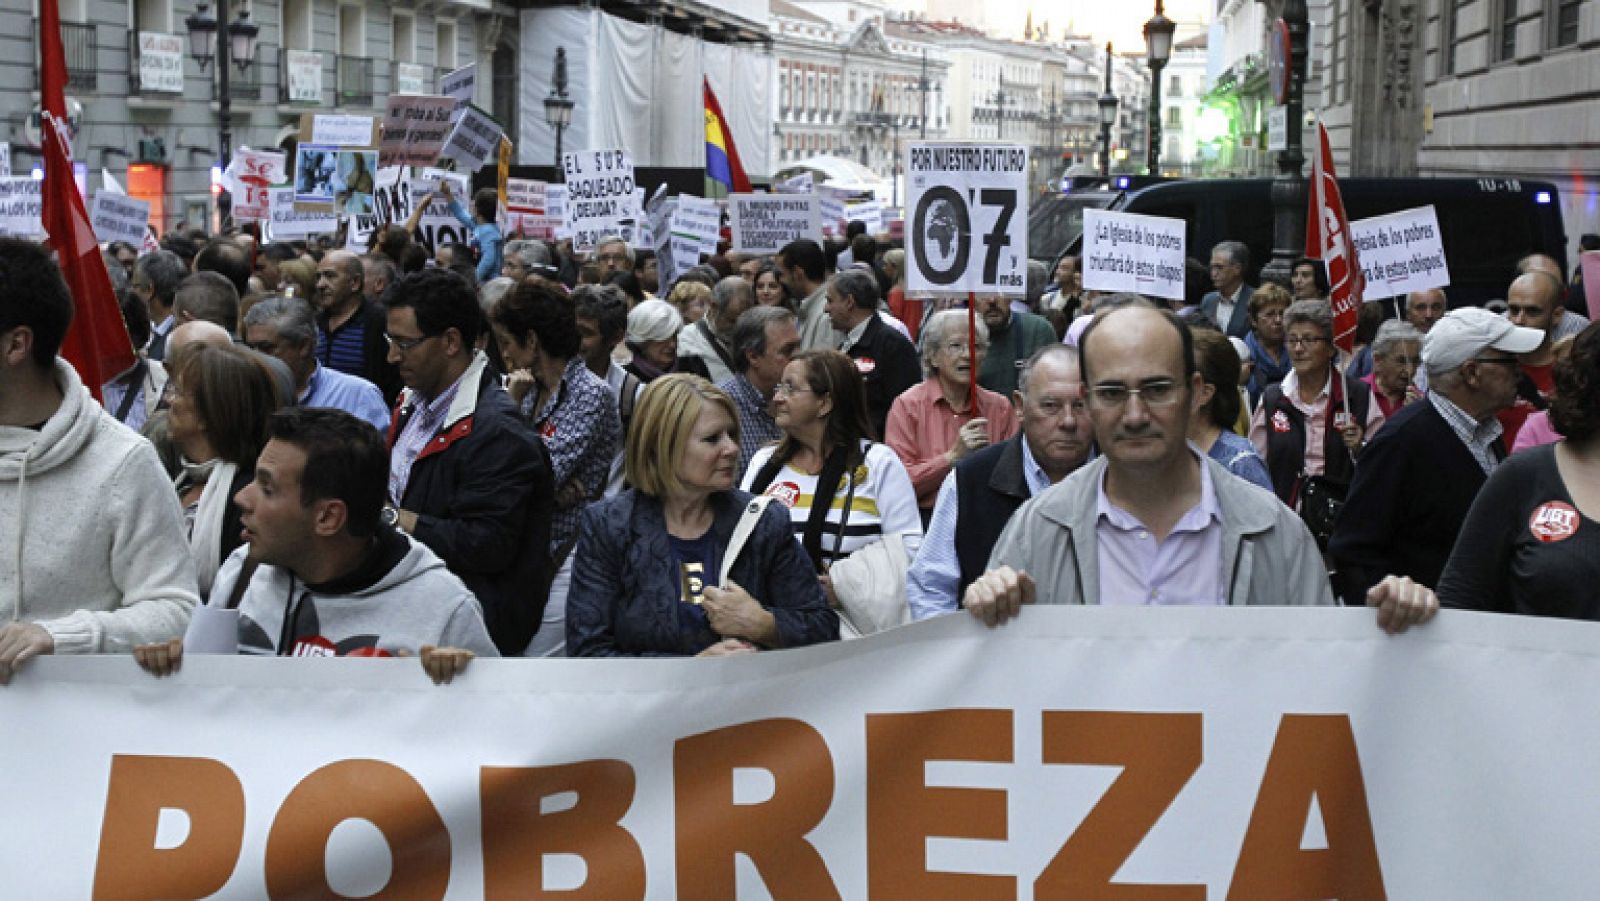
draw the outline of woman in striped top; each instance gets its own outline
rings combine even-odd
[[[796,355],[787,366],[771,403],[774,419],[785,435],[778,445],[758,451],[746,471],[744,490],[773,496],[787,505],[798,538],[832,599],[825,571],[832,563],[892,532],[901,535],[909,555],[914,556],[922,534],[915,493],[904,465],[890,448],[873,440],[863,381],[850,357],[833,350],[811,350]]]

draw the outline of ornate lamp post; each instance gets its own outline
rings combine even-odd
[[[1111,129],[1117,115],[1118,99],[1112,90],[1112,43],[1108,42],[1106,46],[1106,62],[1104,91],[1097,101],[1099,111],[1102,155],[1101,168],[1102,177],[1110,177]]]
[[[555,151],[554,164],[559,175],[562,165],[562,141],[564,129],[570,125],[575,104],[567,95],[568,78],[565,47],[557,47],[555,62],[552,91],[544,100],[544,104],[547,123],[553,128],[555,137]]]
[[[1280,99],[1286,104],[1287,122],[1286,149],[1277,155],[1279,172],[1272,185],[1271,199],[1274,210],[1274,245],[1271,259],[1261,273],[1261,280],[1288,285],[1294,260],[1302,254],[1304,247],[1306,204],[1306,187],[1302,172],[1304,157],[1302,150],[1303,108],[1303,88],[1308,56],[1308,12],[1306,0],[1285,0],[1280,28],[1287,32],[1288,53],[1285,96]]]
[[[226,168],[231,161],[231,96],[229,83],[230,71],[229,56],[242,74],[253,64],[259,27],[249,21],[249,10],[239,10],[238,18],[227,24],[227,40],[219,40],[219,21],[208,13],[209,2],[200,0],[194,14],[186,18],[185,22],[191,43],[191,55],[204,72],[214,57],[218,63],[219,143],[221,167]],[[225,19],[227,14],[226,0],[221,0],[219,10]]]
[[[1170,57],[1175,26],[1173,21],[1165,17],[1162,0],[1155,0],[1155,15],[1144,24],[1144,34],[1147,45],[1147,62],[1152,74],[1152,90],[1149,123],[1147,155],[1147,166],[1150,176],[1160,175],[1161,117],[1161,74]]]

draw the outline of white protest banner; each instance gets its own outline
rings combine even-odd
[[[416,660],[187,656],[181,671],[160,681],[137,670],[130,654],[33,658],[0,694],[0,794],[28,817],[0,846],[7,895],[18,898],[157,897],[530,897],[559,892],[601,898],[1074,898],[1098,896],[1265,899],[1576,899],[1593,897],[1600,865],[1587,837],[1600,833],[1599,713],[1588,695],[1600,678],[1600,623],[1450,612],[1399,637],[1382,634],[1369,609],[1037,607],[995,630],[961,613],[858,641],[724,659],[475,660],[449,686],[433,686]]]
[[[1368,301],[1401,296],[1409,292],[1449,286],[1450,280],[1435,209],[1430,205],[1349,223],[1350,230],[1366,283],[1362,299]]]
[[[90,212],[92,229],[101,243],[121,241],[136,245],[142,241],[149,222],[149,202],[121,194],[101,190],[94,195]]]
[[[386,101],[379,157],[379,166],[402,165],[429,166],[437,162],[442,148],[451,130],[450,118],[455,108],[455,99],[445,96],[417,95],[398,95],[390,95]]]
[[[884,205],[879,201],[870,201],[846,205],[844,213],[844,219],[847,223],[860,220],[866,228],[869,235],[876,235],[885,232],[885,224]]]
[[[509,178],[507,182],[507,200],[506,205],[508,212],[542,215],[544,213],[547,182],[539,180],[516,178]]]
[[[338,215],[330,210],[298,212],[295,207],[295,189],[291,186],[268,188],[269,207],[268,232],[271,240],[303,239],[312,235],[331,234],[336,231],[338,224]]]
[[[437,93],[453,97],[461,107],[471,103],[474,97],[477,63],[472,63],[448,73],[440,78]]]
[[[814,176],[809,170],[790,178],[774,182],[772,186],[774,192],[778,193],[801,194],[809,194],[814,192]]]
[[[647,219],[651,227],[654,244],[659,292],[668,292],[682,270],[678,261],[688,255],[679,249],[697,246],[693,238],[676,236],[671,229],[671,220],[676,211],[680,197],[669,197],[647,208]],[[699,262],[697,253],[694,261]]]
[[[822,232],[826,235],[842,234],[846,205],[843,199],[828,193],[819,193],[819,208]]]
[[[0,142],[0,178],[6,178],[11,177],[11,163],[10,146],[9,142]]]
[[[42,180],[36,180],[28,176],[0,178],[0,235],[23,237],[44,235],[42,221]]]
[[[270,214],[270,198],[267,192],[271,186],[283,184],[287,181],[286,155],[282,152],[253,150],[243,147],[234,155],[224,181],[232,180],[229,187],[233,200],[232,215],[237,222],[266,220]]]
[[[1181,300],[1185,297],[1185,220],[1108,211],[1090,207],[1084,210],[1083,230],[1082,279],[1085,290],[1134,293],[1157,297]]]
[[[439,155],[441,159],[455,159],[459,164],[460,171],[472,172],[482,167],[498,150],[502,131],[497,123],[487,114],[475,107],[468,106],[457,120]]]
[[[319,103],[322,98],[322,81],[323,65],[321,56],[318,52],[291,49],[285,51],[285,60],[289,90],[289,100],[293,103]]]
[[[138,35],[139,50],[138,57],[138,89],[143,92],[182,93],[184,88],[184,71],[185,39],[180,35],[140,31]]]
[[[973,292],[1010,295],[1024,295],[1026,284],[1028,199],[1028,149],[1012,144],[911,143],[905,153],[907,228],[908,292],[951,294]]]
[[[438,168],[430,167],[424,169],[413,181],[422,185],[427,193],[438,192],[444,182],[449,182],[458,197],[464,198],[468,195],[469,178],[466,174]]]
[[[727,197],[733,249],[737,253],[774,254],[791,241],[805,239],[821,241],[820,206],[817,195],[771,194],[732,194]]]
[[[597,240],[609,234],[617,234],[630,241],[632,228],[641,212],[634,209],[636,187],[633,161],[627,152],[619,150],[567,152],[562,159],[566,190],[566,224],[571,228],[574,248],[578,250],[592,250]]]
[[[472,227],[463,224],[451,213],[442,193],[432,192],[432,196],[419,221],[414,236],[432,255],[441,244],[468,243],[472,236]],[[410,202],[413,206],[407,215],[414,210],[414,204],[420,202],[424,194],[428,193],[426,184],[414,179],[410,186]],[[457,191],[458,200],[462,197],[461,191]],[[459,186],[453,185],[452,191]]]
[[[375,180],[371,208],[363,212],[349,215],[346,220],[346,249],[359,253],[366,252],[374,232],[382,225],[397,221],[403,222],[410,212],[411,204],[408,189],[404,186],[406,167],[399,165],[379,168]],[[400,216],[399,220],[392,218],[397,212]]]
[[[313,123],[309,143],[339,146],[355,146],[364,147],[372,145],[374,133],[374,118],[367,116],[319,114],[310,117]]]
[[[670,227],[674,234],[692,240],[697,254],[715,255],[720,238],[722,209],[715,200],[689,195],[679,196],[679,202],[671,218]]]
[[[558,241],[573,238],[572,228],[567,216],[567,188],[565,184],[552,184],[547,185],[546,192],[546,216],[554,222],[553,238]]]
[[[393,93],[418,95],[428,93],[428,79],[431,74],[430,67],[411,63],[397,63],[395,69],[396,85]]]

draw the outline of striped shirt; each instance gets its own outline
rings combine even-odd
[[[873,443],[867,451],[864,463],[842,479],[834,496],[822,532],[821,550],[825,565],[842,558],[890,533],[902,534],[908,555],[914,557],[922,535],[921,521],[909,476],[896,454],[885,445]],[[774,478],[765,493],[776,498],[788,507],[797,539],[802,539],[813,505],[819,476],[800,472],[786,464]],[[769,447],[758,451],[752,459],[744,477],[743,486],[746,491],[776,449]],[[854,483],[848,518],[843,517],[845,499]],[[844,524],[844,535],[840,537],[841,520]]]
[[[341,326],[329,332],[319,329],[315,351],[315,357],[320,364],[331,369],[367,379],[365,351],[366,331],[366,308],[364,302]]]
[[[389,480],[390,500],[396,506],[401,508],[413,465],[427,444],[446,423],[446,417],[461,385],[461,378],[458,379],[431,401],[425,401],[419,396],[407,391],[404,402],[413,409],[391,448],[391,470]]]
[[[782,433],[768,411],[768,401],[741,373],[718,383],[717,387],[726,393],[733,402],[740,424],[740,477],[748,472],[750,462],[760,448],[776,442],[782,438]]]

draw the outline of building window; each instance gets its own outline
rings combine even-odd
[[[415,63],[415,20],[412,16],[395,13],[392,20],[392,44],[393,60],[397,62],[410,63]]]
[[[1551,22],[1550,35],[1550,47],[1560,47],[1574,44],[1578,41],[1580,20],[1579,13],[1583,0],[1553,0],[1547,19]]]
[[[282,33],[282,43],[285,48],[300,50],[314,50],[312,25],[313,19],[312,0],[285,0],[283,8]]]
[[[1518,17],[1518,0],[1499,0],[1499,15],[1496,19],[1495,28],[1495,61],[1502,62],[1514,60],[1516,55],[1516,32]]]
[[[1456,73],[1457,57],[1456,37],[1458,26],[1459,0],[1443,0],[1440,29],[1441,33],[1440,38],[1441,58],[1440,63],[1441,75],[1452,75]]]
[[[436,66],[448,69],[457,69],[457,23],[452,20],[439,20],[436,24]]]
[[[366,56],[364,28],[365,22],[364,8],[360,6],[342,5],[338,8],[339,38],[340,54],[347,57],[361,58]]]
[[[1175,75],[1171,77],[1169,85],[1169,94],[1173,97],[1182,97],[1183,85],[1181,76]]]
[[[133,7],[134,14],[133,31],[138,31],[162,33],[174,33],[170,0],[138,0]]]
[[[1167,127],[1180,128],[1182,124],[1182,109],[1178,107],[1171,107],[1167,109],[1166,124]]]

